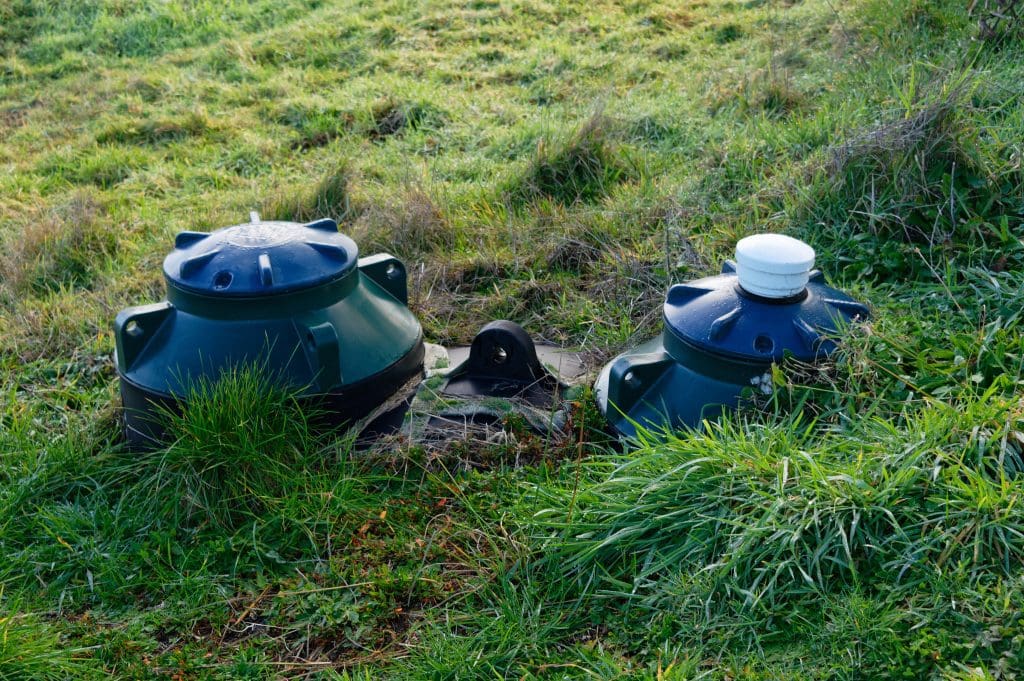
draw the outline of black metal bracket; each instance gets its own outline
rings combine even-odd
[[[450,373],[442,393],[450,396],[515,398],[522,399],[536,407],[548,408],[555,405],[562,396],[565,386],[540,363],[533,341],[523,328],[510,321],[501,320],[488,323],[478,332],[472,343],[468,359]]]

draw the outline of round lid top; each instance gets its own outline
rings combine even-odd
[[[806,286],[815,261],[815,251],[807,244],[797,239],[779,234],[758,234],[741,239],[736,245],[735,254],[739,284],[748,292],[764,297],[776,299],[792,297],[801,293]]]
[[[666,338],[670,334],[690,345],[712,353],[753,362],[769,363],[779,361],[789,354],[803,361],[811,361],[834,350],[836,345],[831,337],[847,323],[868,318],[869,308],[842,292],[826,285],[820,272],[810,272],[801,294],[773,300],[747,290],[738,276],[735,264],[727,261],[721,275],[674,286],[669,290],[664,308]]]
[[[339,279],[355,269],[359,250],[353,240],[339,232],[335,220],[325,219],[305,224],[289,222],[263,221],[253,212],[250,222],[209,232],[184,232],[177,234],[174,250],[164,259],[164,273],[169,285],[191,292],[214,296],[233,297],[253,297],[280,294],[317,286]]]

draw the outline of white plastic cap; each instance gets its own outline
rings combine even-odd
[[[815,251],[807,244],[795,238],[778,234],[761,234],[747,237],[737,242],[735,254],[739,283],[742,288],[752,294],[768,298],[787,298],[801,293],[806,287],[815,259]]]

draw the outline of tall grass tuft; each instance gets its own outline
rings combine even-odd
[[[394,199],[379,201],[367,207],[355,223],[356,236],[368,251],[379,248],[392,253],[404,254],[438,251],[451,252],[455,250],[455,235],[444,211],[424,188],[412,185],[406,187],[400,196]]]
[[[1024,251],[1013,234],[1021,228],[1020,188],[1024,182],[1011,132],[992,125],[993,112],[1006,106],[1002,102],[985,104],[985,100],[1000,96],[985,92],[983,76],[970,70],[943,77],[925,75],[914,69],[906,82],[895,89],[893,97],[896,106],[889,120],[851,135],[846,141],[830,148],[826,172],[827,178],[801,211],[810,222],[847,246],[846,258],[860,263],[861,274],[931,274],[926,263],[944,258],[959,258],[963,264],[989,264],[999,258],[1021,263]],[[865,236],[851,240],[851,233]]]
[[[304,474],[323,470],[324,462],[309,424],[316,415],[300,405],[293,392],[285,388],[266,367],[234,367],[214,379],[199,379],[191,388],[180,411],[167,410],[162,413],[172,442],[167,448],[132,456],[121,473],[130,481],[124,502],[140,507],[148,507],[150,513],[188,527],[210,523],[231,530],[274,510],[292,494],[300,493],[306,483]]]
[[[980,575],[1011,574],[1024,558],[1024,485],[1013,405],[982,395],[976,404],[958,408],[938,406],[908,416],[901,427],[888,420],[866,418],[846,432],[818,433],[815,425],[796,416],[778,425],[731,423],[707,424],[705,431],[681,434],[642,433],[639,449],[624,456],[600,457],[582,464],[582,484],[547,492],[549,504],[533,519],[551,536],[546,559],[564,565],[567,573],[584,580],[599,574],[604,589],[625,594],[648,591],[657,582],[678,575],[705,574],[719,593],[751,604],[773,605],[807,595],[833,593],[846,587],[884,584],[898,593],[912,593],[916,585],[936,573],[953,571],[969,581]]]
[[[264,206],[261,212],[265,219],[305,222],[321,218],[330,218],[341,219],[349,215],[351,208],[351,197],[349,189],[351,175],[347,163],[341,162],[333,168],[313,187],[297,191],[293,188],[274,197]]]
[[[533,158],[527,168],[506,187],[505,194],[514,201],[530,201],[545,197],[567,204],[595,201],[605,195],[617,183],[636,178],[639,173],[622,148],[613,141],[611,119],[599,113],[592,116],[570,137],[563,141],[540,140]]]

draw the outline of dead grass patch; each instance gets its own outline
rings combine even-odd
[[[873,231],[886,231],[901,237],[907,242],[937,245],[951,240],[956,230],[958,203],[975,203],[969,199],[987,187],[987,173],[978,160],[971,132],[964,127],[961,114],[968,106],[966,92],[958,86],[920,104],[913,112],[855,135],[845,142],[830,149],[826,169],[837,189],[848,196],[859,197],[856,210],[867,217]]]
[[[445,118],[443,112],[431,105],[420,102],[404,102],[388,97],[374,104],[371,110],[372,124],[366,135],[374,140],[382,140],[392,136],[398,135],[409,129],[413,130],[429,126],[436,126],[442,124]]]
[[[0,258],[0,269],[2,285],[21,295],[42,295],[62,289],[88,289],[118,251],[120,242],[118,231],[111,223],[102,204],[89,192],[81,192],[74,195],[71,200],[50,213],[41,213],[26,221],[18,234],[10,236]]]
[[[5,319],[0,320],[0,334],[6,339],[1,352],[18,358],[21,362],[31,362],[42,358],[58,359],[64,367],[79,363],[82,357],[82,349],[98,339],[99,335],[106,329],[114,313],[96,293],[89,291],[54,293],[43,300],[36,300],[30,305],[17,301],[11,306]]]
[[[418,267],[409,267],[410,306],[420,320],[426,336],[441,344],[469,343],[484,322],[493,318],[487,316],[488,301],[498,291],[501,284],[515,275],[515,266],[491,258],[479,257],[473,260],[457,262],[434,262]]]
[[[366,208],[355,222],[354,229],[359,242],[372,249],[379,249],[402,255],[410,253],[449,252],[454,250],[456,235],[443,211],[423,188],[410,185],[399,198],[374,204]]]
[[[642,20],[644,24],[652,27],[659,33],[677,32],[689,29],[701,22],[701,18],[692,11],[666,8],[659,8]]]
[[[744,114],[763,114],[771,118],[781,118],[801,108],[805,102],[805,97],[794,85],[790,69],[785,66],[774,64],[770,67],[758,69],[747,75],[737,83],[731,85],[723,84],[716,87],[709,96],[709,113],[716,115],[729,110],[734,110]]]
[[[13,129],[21,127],[25,124],[31,111],[42,106],[42,100],[35,99],[26,104],[10,106],[6,107],[0,111],[0,134],[4,133],[4,129]]]
[[[557,241],[547,256],[546,261],[548,268],[558,270],[581,273],[587,271],[592,264],[599,261],[601,257],[601,250],[596,246],[582,239],[567,237],[563,237]]]

